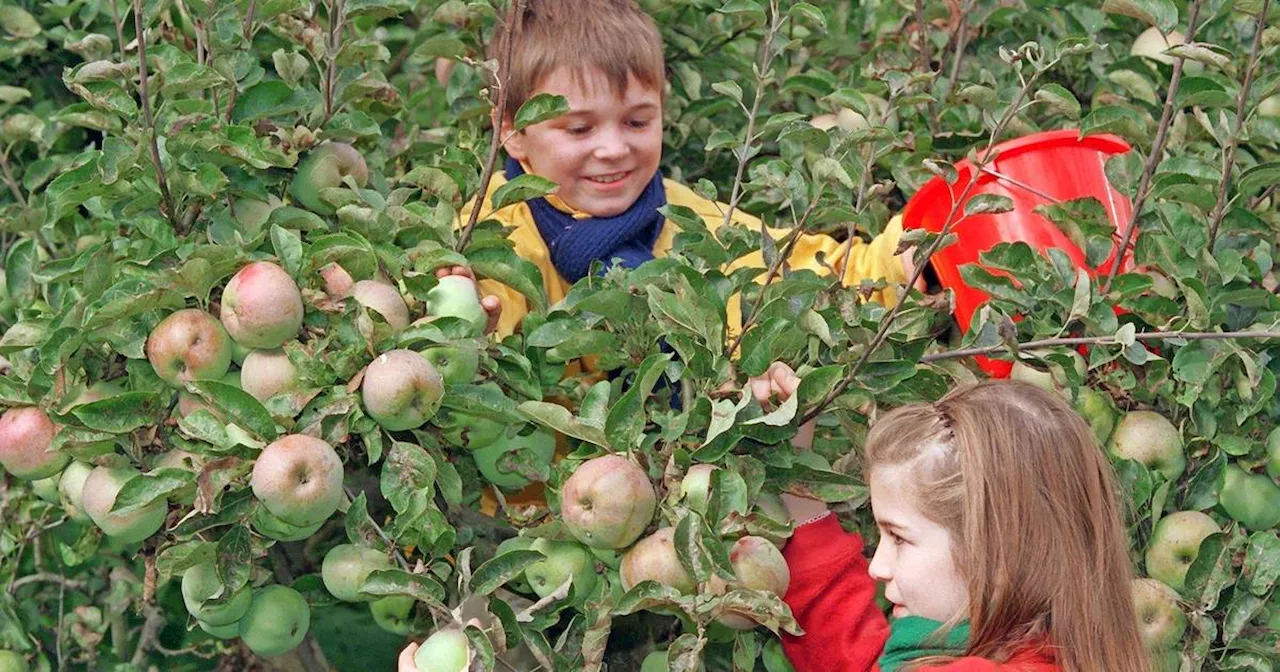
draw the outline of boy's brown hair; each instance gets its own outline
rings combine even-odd
[[[568,68],[578,86],[586,86],[586,73],[593,68],[604,74],[615,93],[622,96],[632,75],[641,84],[662,92],[665,88],[665,62],[661,37],[656,24],[633,0],[511,0],[511,6],[490,43],[488,57],[498,61],[500,78],[507,87],[501,119],[511,119],[522,105],[530,99],[545,77],[558,68]],[[509,40],[511,56],[506,60]]]
[[[1139,634],[1130,585],[1132,577],[1119,488],[1112,469],[1087,423],[1058,395],[1018,381],[991,381],[954,390],[935,403],[911,404],[888,413],[872,426],[866,445],[866,473],[883,466],[910,465],[913,481],[910,488],[919,510],[951,532],[957,557],[953,559],[968,583],[969,609],[949,624],[968,618],[972,634],[965,654],[1005,662],[1017,651],[1042,644],[1053,648],[1063,672],[1146,672],[1152,668]],[[917,663],[927,665],[944,661],[935,658]]]

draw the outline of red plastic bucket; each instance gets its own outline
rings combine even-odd
[[[1033,212],[1040,205],[1089,197],[1100,200],[1117,230],[1116,241],[1131,215],[1131,202],[1108,184],[1103,166],[1110,157],[1130,151],[1130,145],[1114,135],[1097,135],[1081,138],[1075,129],[1033,134],[996,145],[995,158],[983,170],[969,198],[981,193],[1009,196],[1014,208],[1007,213],[975,215],[964,219],[952,229],[958,241],[938,251],[930,260],[941,284],[955,293],[956,318],[963,333],[968,330],[973,315],[989,297],[986,293],[966,285],[958,272],[962,265],[978,262],[979,255],[1002,242],[1025,242],[1042,253],[1051,247],[1061,248],[1079,268],[1106,275],[1116,252],[1097,268],[1088,268],[1083,252],[1049,220]],[[931,179],[910,200],[903,213],[904,227],[940,231],[952,210],[952,193],[963,193],[975,170],[967,159],[956,164],[958,179],[950,188],[942,178]],[[1012,363],[980,357],[977,362],[990,376],[1007,377]],[[1132,248],[1125,252],[1122,270],[1132,266]],[[956,217],[963,216],[964,205],[956,209]]]

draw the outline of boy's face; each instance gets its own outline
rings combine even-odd
[[[954,562],[952,535],[948,530],[924,515],[908,485],[914,477],[907,466],[890,465],[873,468],[869,478],[869,487],[872,507],[881,538],[869,568],[869,574],[874,580],[885,583],[885,597],[894,604],[892,616],[896,618],[913,615],[944,622],[967,609],[968,591],[966,582]]]
[[[556,182],[559,186],[556,193],[567,205],[596,217],[619,215],[636,201],[658,168],[662,145],[662,102],[660,92],[642,85],[632,76],[622,96],[616,95],[603,73],[592,67],[583,72],[580,86],[569,69],[561,67],[551,72],[534,92],[565,96],[571,112],[553,120],[528,127],[508,140],[506,147],[512,157],[525,163],[531,172]],[[504,122],[503,138],[512,131],[511,120]]]

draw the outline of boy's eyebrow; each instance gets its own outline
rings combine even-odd
[[[583,109],[571,110],[556,118],[574,117],[591,116],[597,112],[593,109]],[[661,108],[658,104],[651,102],[644,102],[631,106],[626,110],[629,112],[644,110],[656,110]]]

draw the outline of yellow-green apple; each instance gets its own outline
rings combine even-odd
[[[337,142],[327,142],[310,151],[300,163],[296,174],[290,186],[290,192],[301,206],[319,214],[333,214],[334,208],[320,198],[321,189],[343,186],[345,177],[351,177],[357,186],[364,187],[368,182],[368,168],[362,154],[349,144]]]
[[[233,205],[235,218],[240,225],[240,230],[246,239],[255,238],[261,231],[273,211],[283,205],[282,201],[275,195],[269,195],[266,201],[254,198],[244,197],[235,199]]]
[[[224,625],[214,626],[197,619],[197,623],[201,630],[210,635],[218,639],[227,640],[239,637],[239,621]]]
[[[372,548],[359,546],[352,544],[341,544],[332,548],[326,555],[322,563],[322,579],[326,588],[332,595],[340,600],[351,602],[373,601],[374,596],[367,596],[360,593],[360,588],[371,573],[376,570],[391,568],[390,560],[385,553]]]
[[[1276,94],[1264,99],[1258,104],[1257,112],[1260,116],[1276,118],[1280,116],[1280,94]]]
[[[1175,58],[1163,52],[1172,47],[1185,44],[1185,37],[1181,32],[1174,30],[1166,34],[1161,32],[1157,27],[1152,26],[1139,35],[1131,45],[1130,54],[1151,59],[1166,65],[1172,65]],[[1192,75],[1202,72],[1204,67],[1201,62],[1184,59],[1184,70]]]
[[[58,488],[63,472],[59,472],[47,477],[31,481],[31,490],[38,498],[49,503],[54,504],[59,503]]]
[[[573,593],[575,601],[581,601],[594,590],[598,577],[595,567],[595,558],[586,547],[574,541],[560,541],[544,538],[540,538],[533,541],[530,548],[543,553],[547,557],[530,565],[525,569],[525,577],[535,593],[542,598],[549,596],[566,581],[571,579]]]
[[[299,383],[298,371],[281,348],[270,350],[253,350],[245,359],[241,369],[241,388],[256,399],[263,402],[277,394],[296,389]]]
[[[710,492],[711,473],[719,467],[709,464],[695,464],[688,469],[680,483],[680,494],[682,498],[691,509],[701,514],[705,514],[707,510]]]
[[[123,543],[130,544],[144,540],[160,530],[167,514],[167,501],[163,498],[156,499],[145,506],[127,513],[110,512],[124,484],[140,473],[131,466],[108,467],[99,465],[87,476],[82,491],[82,502],[85,513],[106,534]]]
[[[250,482],[254,495],[270,513],[287,523],[301,527],[317,524],[329,518],[337,509],[343,497],[343,466],[340,458],[331,446],[323,440],[303,434],[292,434],[278,439],[264,448],[254,463]]]
[[[1187,619],[1179,604],[1179,594],[1160,581],[1148,578],[1137,578],[1132,580],[1131,589],[1141,637],[1150,652],[1159,653],[1172,649],[1180,642],[1187,625]]]
[[[1219,494],[1219,505],[1228,516],[1251,531],[1266,531],[1280,525],[1280,489],[1270,477],[1264,474],[1254,474],[1246,472],[1236,464],[1227,464],[1225,471],[1225,479]]]
[[[1200,511],[1181,511],[1164,516],[1155,526],[1145,554],[1147,574],[1179,592],[1183,590],[1187,571],[1197,556],[1201,542],[1210,535],[1219,532],[1220,528],[1212,518]]]
[[[469,325],[468,335],[477,337],[483,334],[488,318],[486,311],[481,304],[475,281],[467,277],[458,275],[450,275],[439,279],[438,284],[429,290],[426,299],[426,313],[432,317],[457,317]]]
[[[566,529],[581,542],[594,548],[619,549],[628,546],[638,539],[652,520],[656,505],[656,495],[647,474],[633,462],[620,455],[613,454],[589,460],[579,465],[561,488],[561,516]]]
[[[409,326],[410,320],[407,304],[397,289],[389,284],[373,280],[361,280],[353,284],[349,293],[360,305],[379,314],[395,332],[401,331]]]
[[[29,672],[30,668],[27,662],[23,656],[17,652],[6,650],[0,650],[0,672]]]
[[[1044,370],[1020,360],[1014,362],[1010,374],[1010,379],[1026,382],[1046,391],[1056,392],[1065,396],[1069,396],[1070,382],[1062,366],[1055,362],[1050,361]],[[1068,356],[1072,359],[1073,367],[1079,378],[1083,378],[1087,372],[1087,365],[1083,358],[1077,351],[1067,351]]]
[[[1176,481],[1187,465],[1181,437],[1176,427],[1161,415],[1152,411],[1131,411],[1122,417],[1112,433],[1108,445],[1110,453],[1115,457],[1129,459],[1140,463],[1160,473],[1169,481]]]
[[[629,590],[637,584],[647,580],[652,580],[686,594],[692,593],[696,587],[694,581],[680,563],[674,544],[674,527],[665,527],[639,541],[624,554],[620,567],[620,577],[624,589]]]
[[[158,377],[172,385],[181,387],[188,382],[196,380],[217,380],[227,373],[231,364],[231,341],[227,332],[217,319],[205,311],[193,308],[180,310],[169,315],[154,328],[146,341],[145,350],[149,361]]]
[[[1089,387],[1082,387],[1078,390],[1074,405],[1075,409],[1088,423],[1100,443],[1106,442],[1115,426],[1116,416],[1113,404],[1109,396]]]
[[[436,369],[440,373],[445,384],[449,386],[471,383],[475,378],[479,369],[479,347],[460,344],[451,345],[437,345],[426,348],[421,353]]]
[[[418,672],[465,672],[470,669],[473,655],[469,641],[462,629],[457,627],[448,627],[435,632],[422,643],[414,654],[413,659]]]
[[[240,620],[239,634],[245,645],[256,654],[269,657],[282,654],[295,648],[306,637],[310,621],[310,610],[306,599],[294,589],[280,585],[271,585],[254,592],[249,609]]]
[[[470,451],[475,451],[491,446],[505,434],[506,426],[500,422],[484,417],[442,408],[434,417],[433,423],[440,428],[442,437],[451,446]]]
[[[211,626],[225,626],[239,621],[248,610],[252,599],[252,589],[246,584],[227,596],[226,587],[218,576],[215,564],[210,561],[197,564],[187,569],[182,576],[181,591],[186,608],[193,617]]]
[[[44,411],[36,406],[10,408],[0,418],[0,465],[17,478],[28,480],[42,479],[56,474],[68,463],[70,456],[63,451],[50,449],[58,430],[57,426]]]
[[[735,542],[729,553],[736,580],[728,583],[715,574],[709,579],[708,588],[712,594],[722,594],[733,586],[771,592],[781,598],[786,592],[790,582],[789,568],[781,552],[766,538],[754,536],[744,536]],[[748,614],[730,612],[721,615],[717,620],[722,624],[737,630],[752,629],[757,623]]]
[[[288,542],[299,541],[310,537],[315,534],[324,523],[322,521],[311,525],[299,526],[284,521],[270,513],[265,507],[260,506],[255,511],[251,519],[254,529],[263,536],[280,541]]]
[[[377,599],[370,603],[369,608],[375,622],[386,631],[400,635],[407,635],[413,631],[412,611],[417,601],[412,597],[404,595],[392,595]]]
[[[555,437],[548,432],[537,431],[529,435],[507,437],[475,450],[472,454],[481,475],[492,485],[508,490],[518,490],[530,484],[530,479],[520,473],[504,470],[498,463],[506,455],[522,451],[531,451],[539,463],[550,465],[555,449]]]
[[[299,288],[291,276],[279,266],[271,262],[259,261],[248,264],[239,270],[227,284],[222,293],[220,314],[222,322],[232,339],[243,346],[256,349],[273,349],[296,337],[302,326],[304,310]]]
[[[440,405],[445,385],[440,375],[428,361],[416,352],[402,349],[384,352],[367,367],[361,386],[362,398],[367,414],[388,431],[401,431],[419,427],[435,414]]]
[[[1267,474],[1274,479],[1280,479],[1280,426],[1270,432],[1267,439],[1266,452],[1267,459],[1266,466]]]
[[[85,512],[83,499],[85,483],[94,469],[92,465],[78,461],[71,461],[64,470],[58,486],[59,499],[65,512],[73,519],[83,521],[89,520],[88,514]]]

